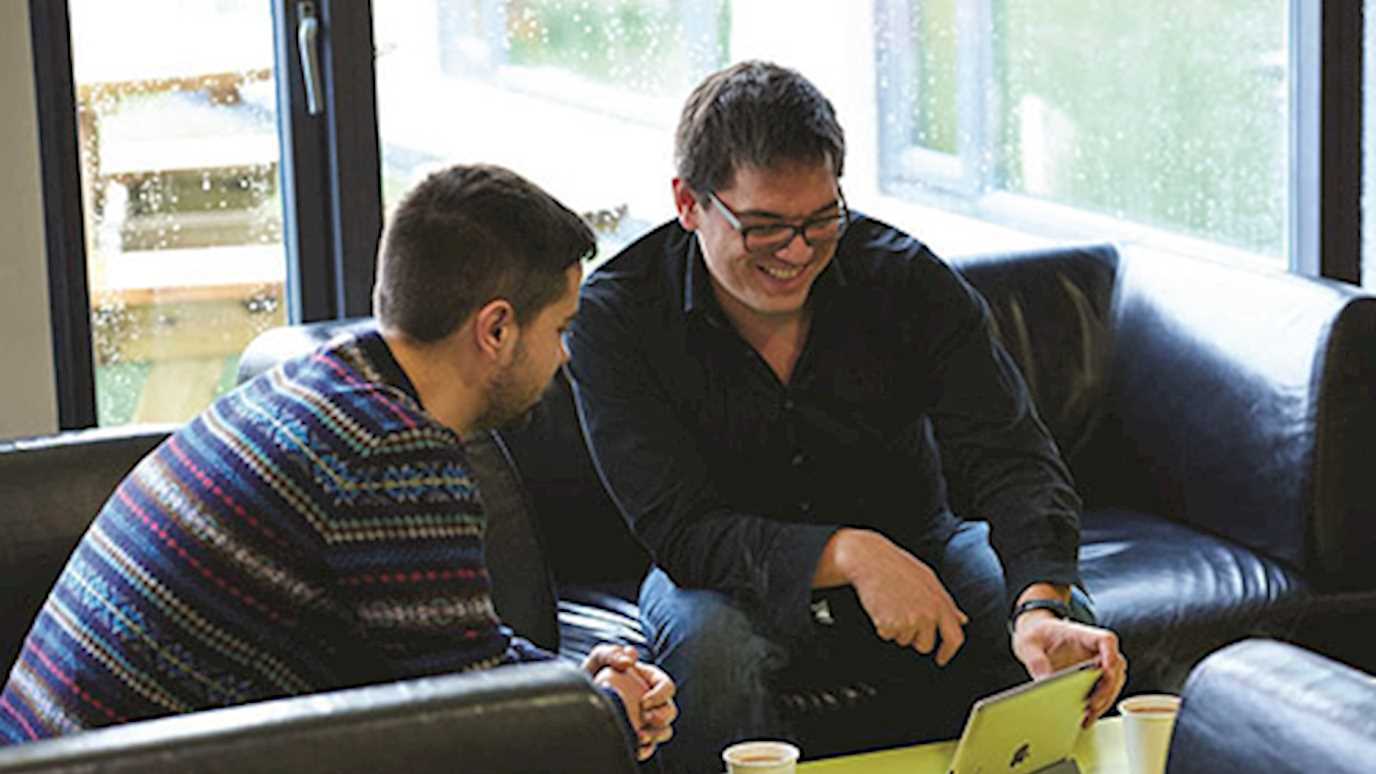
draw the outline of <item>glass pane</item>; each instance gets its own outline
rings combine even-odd
[[[1289,4],[1287,0],[1221,0],[1214,2],[1121,3],[1116,0],[878,0],[876,36],[886,68],[879,73],[878,111],[885,126],[905,126],[880,175],[885,192],[1059,236],[1157,239],[1192,250],[1180,237],[1225,245],[1283,268],[1286,260],[1289,172]],[[951,163],[932,151],[959,155],[954,187]],[[990,195],[1004,193],[1026,196],[1026,201]]]
[[[373,4],[377,63],[379,130],[382,149],[384,207],[390,210],[402,193],[430,170],[451,163],[484,162],[501,164],[525,175],[589,218],[599,232],[602,254],[606,256],[673,213],[668,181],[672,176],[672,134],[683,98],[703,75],[725,64],[730,25],[724,2],[674,0],[417,0]]]
[[[911,64],[908,76],[914,90],[912,110],[913,118],[910,141],[913,146],[953,154],[958,152],[957,63],[957,48],[958,32],[956,14],[956,0],[928,0],[914,3],[910,13]]]
[[[126,4],[97,0],[70,0],[73,64],[76,91],[99,423],[185,421],[232,385],[239,352],[256,333],[286,321],[282,297],[286,263],[282,235],[271,7],[261,0],[142,0],[135,15]]]
[[[1236,246],[1282,260],[1285,254],[1288,158],[1287,4],[1285,0],[1218,0],[1211,2],[1122,3],[1115,0],[1008,0],[1002,7],[996,37],[1005,40],[998,86],[1003,98],[1000,139],[1001,187],[1106,214]]]

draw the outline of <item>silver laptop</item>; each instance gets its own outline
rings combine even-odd
[[[1071,755],[1080,733],[1087,699],[1102,671],[1091,659],[1063,669],[1041,680],[1025,683],[979,700],[972,707],[950,767],[951,774],[1072,774],[1079,771]]]

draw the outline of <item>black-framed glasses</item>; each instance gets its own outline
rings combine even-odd
[[[745,251],[751,253],[772,253],[784,248],[797,236],[801,236],[805,244],[814,248],[836,242],[844,232],[848,218],[848,209],[843,194],[838,187],[837,213],[810,218],[799,224],[777,223],[744,225],[737,214],[712,191],[707,195],[729,225],[741,235]]]

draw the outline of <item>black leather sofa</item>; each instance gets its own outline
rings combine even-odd
[[[1313,652],[1276,641],[1257,639],[1234,644],[1203,659],[1185,684],[1181,710],[1173,732],[1167,764],[1167,774],[1216,774],[1220,772],[1266,772],[1270,774],[1355,774],[1376,771],[1376,678]]]
[[[1376,428],[1376,299],[1346,285],[1095,246],[961,259],[954,263],[991,302],[1003,340],[1017,359],[1084,495],[1082,570],[1102,622],[1118,630],[1131,663],[1129,692],[1180,688],[1194,663],[1221,645],[1258,633],[1315,645],[1369,669],[1373,655],[1356,621],[1376,621],[1376,563],[1369,562],[1376,534],[1367,514],[1376,504],[1376,486],[1363,453]],[[648,562],[602,489],[583,444],[567,381],[559,379],[526,426],[474,438],[470,448],[489,513],[488,549],[499,613],[537,643],[577,656],[599,641],[620,640],[648,650],[636,620],[635,591]],[[9,661],[68,552],[117,479],[162,437],[162,431],[99,431],[0,447],[0,594],[0,657]],[[873,685],[788,686],[779,699],[800,724],[808,757],[881,746],[912,711],[911,697],[887,695]],[[345,328],[371,324],[356,319],[282,328],[260,335],[240,361],[241,381]],[[560,762],[577,758],[566,750],[550,749]],[[526,744],[515,729],[510,744]]]
[[[331,772],[407,771],[416,774],[462,770],[493,772],[636,772],[618,713],[573,664],[524,665],[304,696],[141,722],[0,749],[0,772]],[[36,613],[89,522],[122,477],[169,433],[168,426],[73,432],[0,444],[0,666],[6,676]],[[490,499],[487,548],[497,589],[493,600],[506,619],[539,644],[556,648],[555,604],[548,572],[522,502],[524,497],[497,445],[480,438],[469,453],[484,470],[484,491]]]
[[[1349,285],[1099,245],[958,259],[952,262],[989,301],[1004,343],[1016,359],[1085,499],[1081,559],[1083,577],[1102,623],[1118,631],[1130,661],[1128,693],[1180,689],[1190,669],[1208,652],[1249,635],[1268,635],[1338,650],[1351,661],[1374,658],[1356,640],[1347,620],[1354,609],[1376,622],[1362,590],[1375,589],[1376,485],[1364,455],[1376,432],[1376,299]],[[575,656],[599,641],[614,640],[646,647],[633,600],[649,559],[629,533],[600,483],[583,442],[568,383],[561,374],[527,425],[494,433],[492,441],[510,456],[537,523],[557,589],[561,648]],[[805,749],[813,756],[888,744],[902,734],[910,697],[887,696],[873,685],[785,686],[778,698],[802,729]],[[345,328],[371,323],[354,319],[269,330],[252,343],[240,364],[241,381]]]

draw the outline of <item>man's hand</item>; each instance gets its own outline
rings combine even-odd
[[[934,659],[939,666],[946,666],[964,643],[963,626],[968,620],[930,567],[880,534],[869,530],[841,529],[834,535],[825,550],[814,579],[814,587],[852,584],[879,637],[904,647],[911,647],[923,654],[932,654],[939,634],[941,642]]]
[[[603,644],[595,647],[581,665],[593,678],[595,684],[612,688],[620,698],[637,737],[637,757],[644,761],[654,754],[658,745],[668,741],[672,736],[672,725],[678,714],[673,698],[677,688],[670,677],[656,666],[639,662],[636,650],[628,646]]]
[[[1016,619],[1012,643],[1013,652],[1034,679],[1040,679],[1057,670],[1091,658],[1096,658],[1103,672],[1089,698],[1083,725],[1088,727],[1112,707],[1126,680],[1126,661],[1119,649],[1118,637],[1113,631],[1057,618],[1045,610],[1034,610],[1023,614]]]

